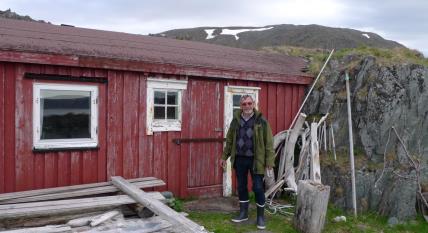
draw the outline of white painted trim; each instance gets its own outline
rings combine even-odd
[[[182,113],[182,98],[183,90],[187,89],[187,80],[179,80],[163,79],[147,78],[147,95],[146,108],[147,112],[146,119],[146,135],[153,135],[153,132],[174,131],[181,131]],[[167,91],[178,91],[178,120],[154,120],[154,90]]]
[[[33,147],[36,149],[44,149],[67,148],[92,148],[98,146],[98,86],[84,85],[53,84],[39,83],[35,83],[33,86]],[[53,90],[64,90],[87,91],[91,92],[91,138],[62,139],[40,139],[41,134],[40,117],[40,92],[42,89]]]
[[[256,105],[255,107],[258,108],[258,102],[259,91],[262,89],[259,87],[237,86],[225,86],[224,93],[224,135],[226,135],[229,129],[230,123],[233,118],[233,94],[250,94],[255,96],[254,100]],[[223,196],[232,196],[232,167],[229,159],[228,158],[226,167],[223,171]]]

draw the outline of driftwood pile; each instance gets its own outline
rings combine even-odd
[[[27,233],[75,232],[83,232],[92,233],[101,232],[105,233],[116,232],[155,232],[159,231],[166,232],[205,232],[202,226],[200,226],[171,209],[165,204],[167,200],[160,192],[145,192],[140,189],[166,185],[163,181],[153,177],[149,177],[125,180],[121,177],[112,177],[112,181],[99,183],[70,186],[12,193],[0,194],[0,230],[9,233]],[[128,195],[117,194],[123,192]],[[154,213],[158,216],[153,217]]]
[[[306,115],[301,113],[298,118],[292,129],[281,132],[274,136],[274,148],[276,152],[276,156],[279,157],[279,163],[276,181],[272,179],[266,179],[266,184],[268,188],[265,194],[266,198],[271,196],[281,189],[284,183],[287,187],[283,190],[298,193],[297,181],[301,180],[310,180],[321,183],[320,161],[319,158],[320,144],[324,146],[324,150],[327,150],[327,138],[328,133],[325,121],[328,116],[328,113],[320,119],[319,122],[313,122],[309,125],[306,121]],[[300,136],[300,152],[298,158],[298,163],[297,167],[294,166],[295,152],[295,147]],[[332,143],[333,151],[335,151],[334,138],[332,133],[332,140],[328,140]]]
[[[277,181],[270,179],[266,179],[267,190],[264,195],[269,199],[268,204],[268,209],[282,209],[294,207],[290,205],[284,206],[274,205],[272,200],[276,193],[283,190],[297,195],[297,200],[294,215],[294,225],[300,232],[311,233],[321,232],[324,225],[330,191],[330,187],[322,185],[321,180],[320,157],[320,144],[324,146],[324,150],[327,150],[327,134],[326,120],[328,113],[317,122],[313,122],[309,125],[306,121],[306,115],[301,113],[297,119],[292,129],[278,133],[274,138],[274,148],[279,159],[279,163],[277,177]],[[301,143],[297,166],[295,168],[295,148],[299,138]],[[294,214],[283,210],[279,210],[281,213],[293,215]],[[282,188],[285,184],[287,188]],[[334,140],[329,140],[333,142],[334,149]]]

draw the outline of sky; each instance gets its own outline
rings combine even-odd
[[[285,0],[127,0],[0,0],[0,11],[9,9],[21,15],[28,15],[35,19],[48,21],[54,24],[67,24],[81,27],[141,34],[157,33],[172,29],[208,26],[216,27],[233,26],[262,26],[278,24],[293,24],[300,25],[315,24],[333,27],[350,28],[379,34],[383,38],[396,41],[410,48],[419,50],[428,58],[428,0]]]

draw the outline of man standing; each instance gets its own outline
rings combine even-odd
[[[253,98],[249,95],[243,95],[240,100],[240,105],[241,111],[236,113],[230,125],[226,138],[226,143],[221,160],[221,165],[224,169],[226,165],[226,161],[230,156],[231,163],[235,169],[238,185],[238,191],[240,206],[240,215],[232,219],[233,222],[242,222],[248,220],[249,199],[247,185],[248,172],[250,172],[252,179],[252,189],[255,194],[257,209],[257,229],[265,229],[264,209],[265,203],[263,180],[265,169],[273,169],[274,165],[274,161],[273,138],[270,126],[266,119],[255,108],[255,104]]]

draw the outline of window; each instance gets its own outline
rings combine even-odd
[[[98,138],[97,134],[98,120],[98,86],[76,85],[52,84],[47,84],[35,83],[33,90],[33,145],[35,149],[82,148],[92,148],[98,146]]]
[[[187,84],[187,80],[174,80],[158,79],[148,78],[147,83],[147,135],[151,135],[155,132],[166,131],[181,131],[181,105],[182,91],[186,89]]]

